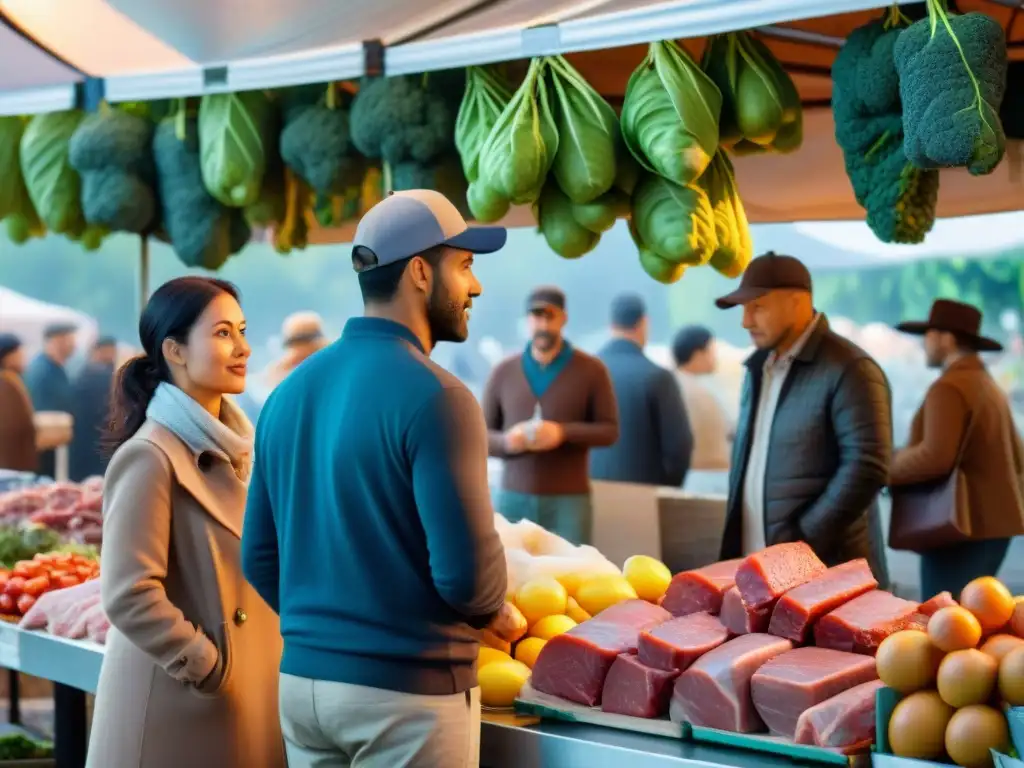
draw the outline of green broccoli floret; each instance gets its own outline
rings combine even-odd
[[[919,169],[910,164],[905,153],[902,109],[893,59],[885,51],[892,51],[906,28],[898,10],[892,10],[886,16],[853,31],[833,64],[833,109],[837,142],[843,151],[846,169],[858,204],[865,208],[867,224],[882,242],[920,243],[934,224],[939,178],[937,171]]]
[[[350,178],[360,165],[359,159],[353,157],[349,133],[349,114],[341,108],[332,109],[323,104],[317,104],[295,113],[285,125],[280,137],[280,151],[285,163],[318,193],[328,195],[339,193],[349,184]]]
[[[424,83],[424,77],[398,76],[385,78],[369,78],[364,80],[352,104],[350,128],[352,140],[359,152],[370,158],[379,158],[393,166],[406,161],[413,161],[424,164],[453,149],[455,111],[451,104]]]
[[[233,254],[242,248],[241,227],[235,221],[243,222],[241,209],[229,210],[210,195],[203,182],[197,132],[197,121],[193,116],[184,119],[166,118],[157,126],[153,139],[153,155],[156,164],[163,222],[170,242],[179,259],[188,266],[216,270]]]
[[[87,223],[113,231],[144,233],[153,227],[158,209],[155,192],[155,170],[151,150],[153,125],[148,119],[117,109],[108,108],[84,118],[69,141],[69,162],[82,178],[81,202]]]
[[[916,22],[901,34],[894,49],[894,61],[899,76],[907,158],[919,168],[966,167],[972,175],[989,174],[998,164],[1004,155],[1006,138],[998,114],[1005,93],[1007,62],[1005,32],[996,21],[981,13],[952,14],[945,11],[938,0],[928,0],[929,18]]]

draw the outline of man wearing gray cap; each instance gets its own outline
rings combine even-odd
[[[555,286],[541,286],[533,290],[527,300],[528,326],[531,338],[523,352],[506,358],[494,368],[483,395],[483,408],[489,432],[489,455],[504,459],[501,490],[497,500],[498,511],[511,522],[528,519],[578,545],[590,543],[593,525],[588,462],[590,449],[614,444],[618,436],[618,419],[615,395],[607,370],[601,361],[576,349],[562,336],[567,319],[565,294]]]
[[[643,298],[634,294],[624,294],[614,299],[611,309],[611,339],[597,355],[608,369],[615,392],[619,417],[619,439],[611,446],[594,450],[591,454],[591,477],[598,480],[678,487],[682,486],[690,464],[693,442],[690,426],[679,388],[672,373],[649,359],[644,352],[648,331],[648,317]]]
[[[24,383],[30,394],[35,412],[54,411],[72,414],[74,407],[74,392],[66,368],[67,361],[75,354],[77,326],[64,322],[50,324],[44,330],[44,349],[27,366],[24,376]],[[53,477],[57,471],[54,451],[46,451],[40,454],[39,471],[41,475]]]
[[[471,305],[482,289],[472,271],[474,256],[499,250],[507,239],[504,228],[470,228],[443,194],[412,189],[391,195],[369,211],[358,224],[351,257],[365,305],[364,316],[350,319],[340,339],[299,365],[270,395],[258,424],[242,544],[242,566],[247,579],[280,617],[284,643],[280,685],[280,712],[290,768],[326,765],[478,766],[480,709],[475,666],[481,629],[488,627],[500,634],[507,583],[504,551],[495,529],[487,482],[487,435],[479,404],[462,383],[428,358],[436,342],[467,339]]]
[[[738,558],[773,544],[803,540],[830,566],[856,558],[867,558],[877,579],[883,587],[888,577],[876,498],[886,482],[892,448],[891,399],[888,382],[876,362],[862,349],[830,330],[826,317],[814,310],[811,276],[799,259],[770,252],[751,261],[737,290],[715,302],[720,309],[742,306],[742,321],[757,350],[748,359],[730,471],[726,524],[720,558]]]

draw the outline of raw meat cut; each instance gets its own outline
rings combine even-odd
[[[799,718],[796,729],[795,742],[831,748],[866,747],[873,743],[875,738],[876,692],[885,685],[879,680],[873,680],[853,687],[804,711]]]
[[[829,569],[822,575],[785,593],[780,597],[773,610],[768,632],[801,643],[806,639],[812,624],[825,614],[878,586],[866,559],[861,558],[847,562]]]
[[[671,614],[659,607],[642,600],[629,600],[605,609],[598,616],[548,640],[538,657],[532,671],[531,684],[534,689],[588,706],[594,706],[600,702],[606,675],[619,654],[625,653],[636,654],[639,633],[671,618]]]
[[[746,557],[736,571],[735,582],[745,605],[752,608],[771,606],[784,593],[825,573],[827,568],[806,542],[793,542],[774,545]]]
[[[791,739],[795,736],[799,716],[806,710],[855,686],[878,678],[874,659],[866,656],[823,648],[801,647],[773,658],[756,671],[751,680],[751,696],[758,714],[773,734]]]
[[[729,632],[717,618],[708,613],[697,613],[672,619],[640,633],[638,644],[638,657],[640,662],[652,668],[679,672],[683,671],[701,656],[729,639]]]
[[[761,633],[744,635],[729,641],[704,655],[679,677],[674,687],[670,705],[670,716],[673,721],[734,732],[750,733],[762,730],[764,725],[754,707],[750,691],[751,676],[767,661],[793,649],[792,641]]]
[[[816,646],[838,650],[873,655],[882,641],[895,632],[920,626],[922,618],[917,615],[919,604],[879,590],[872,590],[850,601],[822,617],[814,627],[814,637]]]
[[[917,612],[927,618],[931,616],[942,608],[954,606],[958,605],[957,601],[953,598],[950,592],[944,591],[936,595],[920,605]]]
[[[719,613],[725,591],[734,585],[736,572],[743,559],[736,559],[720,562],[701,568],[679,573],[672,580],[663,598],[661,605],[675,616],[682,616],[698,612]]]
[[[738,588],[734,587],[727,591],[723,599],[721,611],[719,618],[729,631],[735,635],[767,632],[772,614],[771,606],[760,608],[749,608],[743,604]]]
[[[101,602],[99,579],[92,579],[78,585],[43,593],[18,624],[23,629],[44,629],[51,634],[69,639],[90,639],[100,644],[104,643],[110,625]]]
[[[601,707],[604,712],[647,718],[661,717],[667,713],[673,684],[679,673],[649,667],[641,663],[636,656],[627,653],[619,655],[612,665],[607,675],[601,700]]]

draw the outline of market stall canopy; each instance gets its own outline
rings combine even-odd
[[[14,334],[20,339],[28,355],[33,355],[42,348],[44,330],[48,325],[59,322],[74,324],[77,329],[76,337],[80,348],[93,342],[97,338],[98,328],[96,321],[87,315],[69,308],[36,300],[0,286],[0,332]]]
[[[109,101],[143,100],[359,78],[371,65],[393,75],[563,53],[611,104],[620,105],[630,73],[642,60],[648,40],[681,38],[698,55],[708,34],[754,28],[792,75],[805,106],[805,141],[798,153],[738,158],[735,166],[748,215],[755,222],[864,218],[856,204],[835,142],[830,108],[832,60],[850,31],[876,17],[885,0],[526,0],[367,0],[296,0],[288,4],[267,0],[0,0],[0,99],[0,115],[63,109],[75,103],[76,83],[93,83]],[[938,214],[943,217],[1020,209],[1024,196],[1021,150],[1017,143],[994,174],[977,180],[958,170],[944,174]],[[1006,28],[1013,58],[1024,59],[1024,0],[957,0],[959,11],[984,11]],[[346,240],[349,228],[314,234],[313,241]],[[506,225],[533,224],[529,210],[512,211]]]

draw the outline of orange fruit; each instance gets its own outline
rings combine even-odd
[[[1000,663],[998,680],[1000,693],[1004,701],[1012,707],[1024,706],[1024,649],[1016,649],[1007,654]]]
[[[941,650],[947,653],[976,647],[982,636],[982,628],[977,618],[968,610],[960,606],[949,606],[938,611],[928,620],[927,632],[933,644]]]
[[[976,649],[966,649],[949,653],[943,660],[939,668],[937,678],[937,689],[943,701],[955,708],[986,703],[991,697],[996,687],[999,665],[992,657]]]
[[[1011,618],[1009,629],[1016,635],[1020,637],[1024,637],[1024,596],[1019,596],[1015,598],[1015,606],[1013,614]]]
[[[879,678],[886,685],[903,694],[909,694],[933,686],[943,654],[934,645],[925,632],[917,630],[906,630],[895,633],[884,640],[878,648],[876,655],[876,665]]]
[[[963,590],[960,597],[960,605],[969,610],[978,620],[984,633],[991,633],[1005,626],[1013,615],[1015,604],[1013,596],[1003,583],[990,575],[972,580]]]
[[[992,765],[991,750],[1004,753],[1008,751],[1011,743],[1006,717],[1001,711],[985,705],[973,705],[962,708],[954,713],[947,726],[944,740],[946,752],[953,762],[966,768],[987,768]]]
[[[893,710],[888,726],[888,736],[892,753],[897,756],[925,760],[935,760],[943,754],[946,731],[954,710],[940,698],[936,691],[928,690],[914,693],[901,700]]]
[[[1024,647],[1024,639],[1011,634],[996,634],[989,637],[982,645],[980,649],[983,652],[991,656],[998,662],[1002,660],[1008,653],[1020,647]]]

